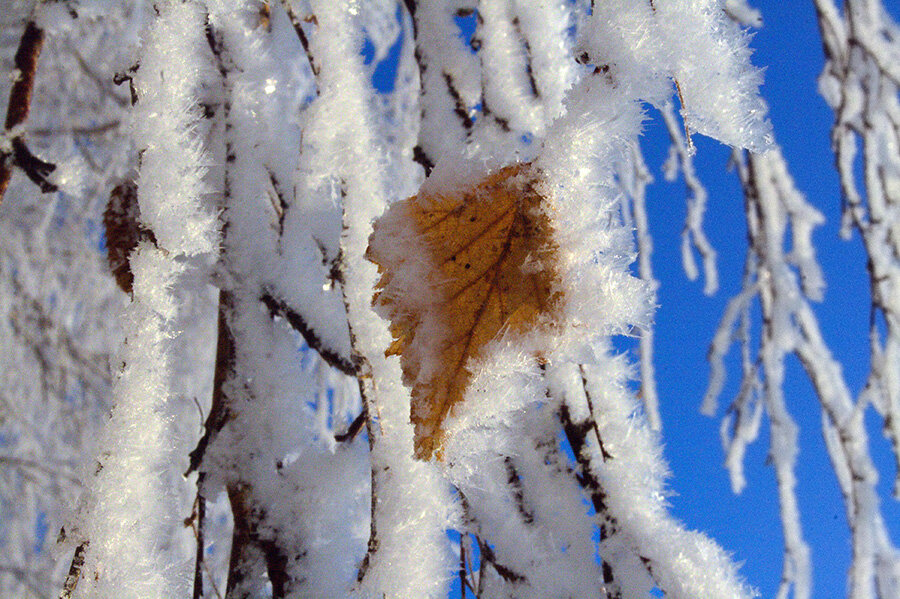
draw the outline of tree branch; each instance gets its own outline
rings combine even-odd
[[[183,474],[186,476],[200,468],[209,444],[214,437],[224,426],[230,416],[230,412],[224,390],[224,383],[233,370],[235,357],[235,345],[234,338],[227,321],[227,313],[233,301],[229,292],[222,290],[219,295],[217,349],[213,382],[212,405],[204,426],[205,430],[196,447],[189,455],[189,469]]]
[[[40,187],[41,191],[46,193],[57,190],[56,185],[50,182],[47,177],[57,167],[53,164],[39,159],[30,151],[22,138],[22,133],[18,130],[28,117],[39,55],[44,41],[44,32],[29,18],[19,44],[14,60],[16,78],[9,97],[3,137],[7,138],[5,143],[0,146],[0,203],[10,182],[13,165],[21,168],[32,181]]]
[[[287,14],[295,32],[306,54],[309,64],[314,76],[318,77],[320,67],[310,49],[309,41],[303,29],[301,20],[294,10],[289,0],[282,0],[282,4]],[[311,15],[305,19],[309,22],[315,22],[315,17]]]
[[[336,441],[341,443],[353,440],[365,424],[367,417],[367,411],[364,407],[363,409],[352,422],[345,433],[337,434],[334,435]]]
[[[283,318],[291,327],[302,335],[308,346],[318,352],[326,363],[349,376],[357,376],[358,372],[355,364],[334,350],[325,346],[326,345],[300,314],[287,305],[285,301],[278,299],[269,291],[264,291],[259,300],[269,309],[270,316]]]
[[[70,567],[63,586],[59,599],[72,599],[79,580],[81,576],[81,571],[84,564],[84,554],[90,542],[84,541],[76,547]]]

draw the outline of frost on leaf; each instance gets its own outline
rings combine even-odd
[[[417,195],[396,203],[375,223],[366,257],[378,266],[380,277],[372,304],[388,319],[394,340],[384,355],[399,355],[405,384],[411,387],[411,420],[415,427],[414,448],[417,459],[440,458],[445,419],[464,398],[474,364],[488,355],[489,342],[507,335],[521,335],[539,328],[550,328],[561,302],[557,273],[558,251],[542,194],[540,173],[528,163],[509,166],[461,188],[425,184]]]

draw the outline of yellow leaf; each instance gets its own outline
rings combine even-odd
[[[380,276],[372,303],[391,321],[390,330],[395,339],[384,355],[400,355],[404,383],[412,388],[411,419],[415,427],[414,444],[415,456],[424,460],[440,454],[446,418],[463,399],[472,374],[470,368],[485,356],[486,345],[500,335],[521,333],[552,322],[561,299],[557,284],[558,251],[540,190],[540,174],[528,163],[507,166],[465,189],[443,189],[437,192],[423,192],[393,205],[375,224],[366,257],[378,265]]]

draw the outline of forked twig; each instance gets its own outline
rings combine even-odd
[[[4,130],[0,146],[0,203],[10,182],[13,166],[20,168],[44,193],[55,191],[58,187],[47,179],[57,166],[37,158],[25,144],[21,127],[28,117],[39,55],[43,46],[44,31],[30,18],[27,23],[14,58],[15,80],[9,97]]]

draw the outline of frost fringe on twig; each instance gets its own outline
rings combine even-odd
[[[209,258],[216,256],[219,232],[216,214],[202,196],[208,159],[190,134],[198,119],[195,95],[202,82],[202,13],[194,3],[164,7],[149,34],[143,57],[145,68],[136,78],[137,97],[135,138],[143,148],[138,185],[138,198],[145,224],[156,235],[157,243],[141,242],[130,257],[134,295],[124,314],[127,333],[113,387],[114,408],[100,444],[101,452],[87,493],[83,496],[78,521],[67,529],[71,539],[78,543],[72,568],[81,560],[81,572],[67,583],[81,596],[181,596],[187,592],[182,575],[180,511],[189,492],[186,482],[175,476],[170,465],[184,461],[189,443],[172,424],[186,398],[181,393],[177,359],[183,352],[179,345],[193,317],[187,302],[205,276]]]

